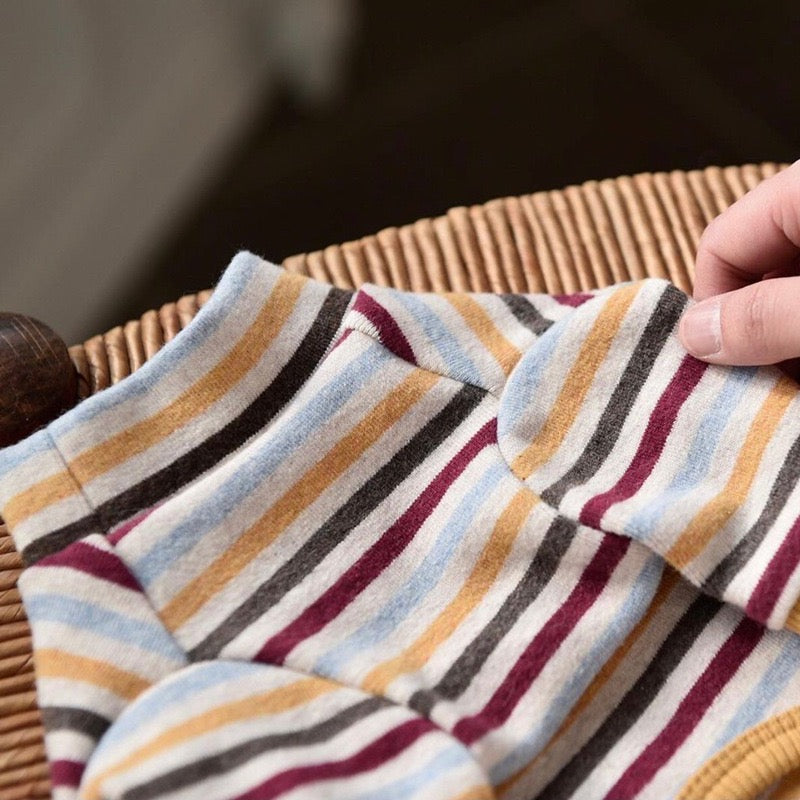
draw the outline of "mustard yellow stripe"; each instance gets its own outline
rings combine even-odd
[[[88,683],[106,689],[127,700],[133,700],[151,685],[150,681],[138,675],[118,668],[105,661],[81,656],[55,649],[46,648],[35,651],[34,659],[37,678],[59,678]]]
[[[748,730],[737,738],[703,765],[684,786],[679,795],[679,800],[752,800],[787,775],[800,767],[800,706],[775,716]]]
[[[451,800],[495,800],[495,796],[494,792],[490,786],[485,784],[483,785],[476,785],[460,793],[452,798]]]
[[[308,703],[317,698],[338,688],[338,684],[321,678],[309,677],[257,695],[247,697],[212,708],[165,731],[132,752],[95,777],[83,790],[83,795],[91,800],[101,800],[103,783],[110,778],[189,740],[225,726],[269,714],[278,714]]]
[[[514,460],[511,466],[514,473],[523,480],[528,477],[554,454],[573,424],[598,369],[607,356],[624,318],[629,308],[640,289],[640,284],[632,284],[618,290],[611,295],[592,326],[552,408],[540,431],[533,440]]]
[[[79,483],[85,483],[110,470],[133,456],[146,451],[192,419],[204,412],[252,369],[279,333],[295,306],[301,291],[308,279],[302,276],[287,272],[281,274],[256,318],[245,333],[228,353],[186,391],[154,415],[112,436],[107,440],[86,450],[69,463],[69,470]],[[13,526],[63,497],[66,485],[64,474],[57,474],[43,480],[12,498],[4,509],[4,516]],[[78,491],[78,486],[70,481],[71,493]]]
[[[367,691],[378,694],[384,693],[389,684],[399,675],[419,668],[426,663],[437,648],[460,624],[485,596],[495,581],[525,521],[540,499],[531,491],[523,487],[515,495],[498,518],[491,535],[466,581],[457,594],[424,632],[404,651],[396,657],[377,666],[367,676],[361,684]]]
[[[790,611],[784,624],[786,628],[796,633],[800,633],[800,600],[798,600]]]
[[[479,340],[492,354],[498,362],[506,375],[510,373],[521,357],[519,349],[506,338],[483,307],[473,298],[465,294],[445,293],[445,297],[452,306],[456,309]]]
[[[12,530],[36,511],[71,497],[80,491],[80,486],[68,472],[62,472],[52,476],[36,485],[10,499],[2,510],[5,521]]]
[[[575,722],[617,670],[633,646],[649,626],[656,613],[664,603],[678,581],[678,573],[667,566],[652,602],[647,611],[609,660],[605,663],[564,720],[559,728],[543,749],[535,758],[516,773],[497,786],[497,790],[501,796],[522,779],[533,771],[557,741]]]
[[[418,369],[413,371],[390,393],[382,400],[319,461],[312,467],[267,510],[264,515],[235,541],[202,573],[185,586],[160,612],[164,622],[171,630],[179,627],[247,566],[255,556],[265,548],[284,530],[371,446],[407,413],[430,389],[440,379],[436,374]]]
[[[762,405],[749,430],[726,486],[698,512],[666,554],[666,560],[680,569],[690,563],[708,544],[746,499],[764,452],[790,403],[797,394],[796,386],[790,378],[783,376],[777,382]]]

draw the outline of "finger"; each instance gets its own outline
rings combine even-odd
[[[699,244],[695,267],[694,298],[699,300],[739,289],[760,279],[768,273],[786,274],[795,266],[800,252],[800,161],[796,161],[792,166],[761,183],[715,219],[704,231]]]
[[[763,281],[696,303],[685,312],[679,325],[679,335],[684,346],[691,354],[710,363],[740,365],[773,364],[800,356],[800,276]]]

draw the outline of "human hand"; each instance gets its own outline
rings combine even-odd
[[[679,327],[679,336],[685,348],[694,356],[710,363],[737,365],[780,364],[796,377],[800,363],[800,160],[789,168],[763,182],[720,215],[704,231],[699,244],[695,272],[694,303],[684,314]]]

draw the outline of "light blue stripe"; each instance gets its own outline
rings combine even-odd
[[[282,463],[326,422],[370,379],[382,371],[387,363],[397,357],[375,343],[363,356],[350,363],[315,393],[305,392],[306,401],[291,426],[283,425],[279,433],[272,433],[262,441],[253,442],[236,470],[221,487],[194,508],[185,520],[160,538],[156,546],[132,565],[133,572],[145,588],[171,567],[173,561],[187,552],[211,530],[225,520],[250,494],[263,485],[264,477],[279,469]]]
[[[500,441],[509,436],[513,436],[514,430],[521,420],[531,414],[532,402],[544,373],[563,335],[570,329],[569,322],[574,317],[571,315],[551,326],[523,356],[509,379],[501,399],[501,410],[498,414],[498,437]]]
[[[278,669],[260,664],[251,664],[236,662],[216,661],[193,665],[173,674],[165,683],[160,683],[143,694],[127,707],[101,740],[99,746],[92,756],[93,759],[100,757],[102,753],[135,731],[142,725],[150,722],[171,706],[191,702],[192,695],[220,684],[236,681],[261,671],[268,677]],[[271,685],[266,681],[265,690]]]
[[[756,372],[755,368],[739,368],[730,372],[715,400],[701,421],[680,471],[661,494],[653,498],[635,515],[630,519],[625,529],[625,535],[645,542],[654,533],[662,516],[672,511],[684,496],[700,486],[714,462],[714,454],[721,436],[729,420],[731,412],[739,403]]]
[[[490,769],[490,778],[494,785],[501,783],[531,762],[553,736],[564,720],[596,675],[600,667],[605,664],[639,621],[651,603],[658,586],[663,568],[662,558],[654,555],[646,561],[622,606],[586,656],[576,663],[574,672],[557,696],[553,698],[544,714],[525,737],[507,756]]]
[[[764,721],[771,705],[788,683],[797,673],[800,668],[800,639],[793,634],[789,633],[784,635],[787,640],[782,651],[769,667],[760,680],[750,693],[709,750],[707,758],[709,758],[736,737],[749,728]]]
[[[5,448],[0,448],[0,481],[9,472],[33,457],[42,453],[55,450],[55,445],[47,429],[42,429],[16,444]],[[60,456],[54,456],[60,461]]]
[[[464,345],[447,327],[438,313],[432,309],[429,301],[411,293],[393,292],[392,296],[406,308],[434,345],[447,369],[451,373],[456,373],[458,377],[476,385],[481,385],[482,377],[480,371],[465,350]]]
[[[231,307],[244,293],[255,272],[261,267],[277,273],[280,268],[262,261],[259,257],[247,252],[241,252],[235,256],[223,274],[211,297],[186,328],[180,331],[177,336],[132,374],[119,383],[88,398],[48,426],[57,439],[67,433],[74,427],[88,422],[96,416],[132,398],[144,395],[160,380],[176,369],[180,363],[195,350],[225,322],[230,322]]]
[[[167,631],[159,623],[150,623],[134,619],[94,604],[57,594],[40,594],[25,600],[26,612],[34,624],[41,622],[55,622],[90,632],[118,642],[123,642],[176,661],[182,664],[186,662],[185,656],[177,646]],[[64,637],[68,642],[70,634],[66,633]]]
[[[432,547],[414,572],[405,583],[379,611],[376,615],[359,627],[334,648],[321,656],[312,670],[318,674],[335,678],[350,660],[369,647],[373,647],[386,638],[418,607],[443,576],[451,558],[467,532],[474,518],[498,483],[509,473],[505,463],[495,463],[488,468],[477,482],[464,496],[439,533]]]
[[[406,776],[391,783],[383,785],[372,790],[352,797],[351,800],[404,800],[412,796],[418,791],[434,781],[441,780],[444,774],[466,763],[474,760],[464,746],[453,744],[435,756],[422,767]],[[449,788],[455,789],[453,785]]]

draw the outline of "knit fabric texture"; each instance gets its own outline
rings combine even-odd
[[[777,369],[711,367],[685,354],[674,331],[688,298],[668,282],[652,279],[576,295],[419,294],[367,285],[354,293],[330,287],[243,253],[234,258],[210,300],[188,327],[137,372],[0,454],[0,507],[27,565],[19,583],[33,631],[37,688],[56,798],[350,798],[696,800],[794,796],[800,764],[800,389]]]

